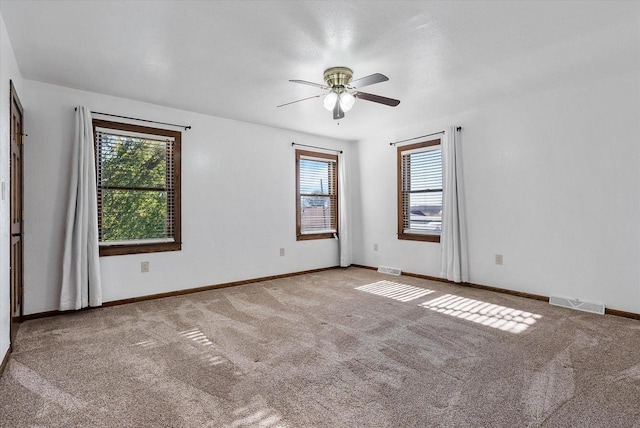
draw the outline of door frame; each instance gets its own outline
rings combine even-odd
[[[10,307],[10,349],[13,349],[14,341],[21,321],[23,316],[24,298],[24,256],[23,226],[24,222],[23,200],[24,192],[24,161],[23,157],[24,153],[23,147],[24,125],[24,111],[16,90],[12,80],[10,80],[10,92],[9,96],[10,106],[10,130],[9,151],[10,155],[9,166],[9,213],[10,218],[9,241],[10,270],[9,275],[10,297],[9,301]],[[11,216],[13,200],[12,164],[13,162],[12,149],[11,145],[14,137],[19,141],[20,159],[20,188],[16,190],[20,193],[20,237],[21,242],[20,249],[19,277],[21,283],[18,287],[18,291],[19,295],[14,295],[13,272],[11,271],[13,268],[13,242],[12,220]],[[20,122],[18,135],[14,135],[15,131],[13,124],[14,108],[20,116]],[[20,302],[18,317],[14,317],[14,301]]]

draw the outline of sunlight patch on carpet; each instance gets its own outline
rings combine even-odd
[[[144,341],[138,342],[133,345],[138,346],[145,348],[149,348],[153,347],[158,343],[153,339],[149,339]]]
[[[420,306],[445,314],[490,327],[513,333],[520,333],[527,329],[543,316],[536,314],[485,302],[466,298],[450,294],[447,294],[430,301],[420,304]]]
[[[237,409],[234,413],[238,418],[229,426],[234,428],[238,427],[251,426],[266,428],[286,428],[286,425],[281,422],[282,417],[277,412],[263,404],[253,403],[247,406]]]
[[[203,356],[203,359],[207,365],[212,366],[223,364],[227,362],[227,360],[220,356],[212,354],[207,354]]]
[[[209,357],[208,361],[210,365],[217,365],[221,364],[225,362],[225,360],[219,356],[214,356],[210,358]]]
[[[403,302],[407,302],[435,292],[432,290],[422,288],[386,280],[385,280],[357,287],[355,289],[390,298]]]
[[[207,346],[212,345],[212,343],[207,337],[207,336],[198,329],[192,329],[178,333],[182,336],[202,345]]]
[[[44,404],[54,404],[61,407],[64,411],[69,412],[85,409],[90,404],[79,398],[66,392],[47,380],[47,379],[37,372],[22,364],[12,359],[8,367],[12,377],[14,379],[31,393],[43,400]]]

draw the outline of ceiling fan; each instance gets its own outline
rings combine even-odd
[[[344,117],[344,113],[349,111],[353,107],[356,98],[395,107],[401,102],[399,100],[363,92],[359,91],[359,88],[389,80],[387,76],[377,73],[357,79],[352,81],[353,71],[346,67],[332,67],[324,71],[324,80],[327,84],[320,84],[302,80],[288,80],[292,82],[311,86],[330,91],[326,94],[321,94],[276,106],[280,107],[306,100],[320,97],[324,95],[324,99],[323,104],[326,109],[333,112],[333,119],[340,119]]]

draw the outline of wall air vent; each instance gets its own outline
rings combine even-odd
[[[552,305],[559,306],[582,311],[600,314],[604,314],[605,310],[604,304],[596,303],[584,302],[578,299],[571,299],[562,297],[552,296],[549,299],[549,303]]]
[[[383,266],[379,266],[378,271],[380,273],[391,274],[389,275],[400,276],[401,274],[401,269],[399,268],[389,267]]]

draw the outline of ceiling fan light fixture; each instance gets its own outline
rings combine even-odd
[[[324,98],[323,104],[325,109],[329,111],[333,110],[338,99],[338,95],[336,92],[332,91]]]
[[[340,94],[340,106],[344,112],[346,112],[350,111],[353,106],[355,102],[355,97],[350,93],[346,91],[345,91]]]
[[[369,93],[361,92],[359,88],[383,82],[388,81],[388,77],[380,73],[375,73],[352,81],[353,71],[346,67],[332,67],[325,70],[324,75],[325,84],[320,84],[303,80],[290,80],[290,82],[316,87],[329,92],[324,94],[320,94],[277,106],[281,107],[309,99],[314,98],[323,97],[323,104],[326,110],[333,112],[333,119],[337,120],[345,117],[345,112],[349,112],[355,104],[355,98],[367,101],[394,107],[400,103],[400,100],[390,98]]]

